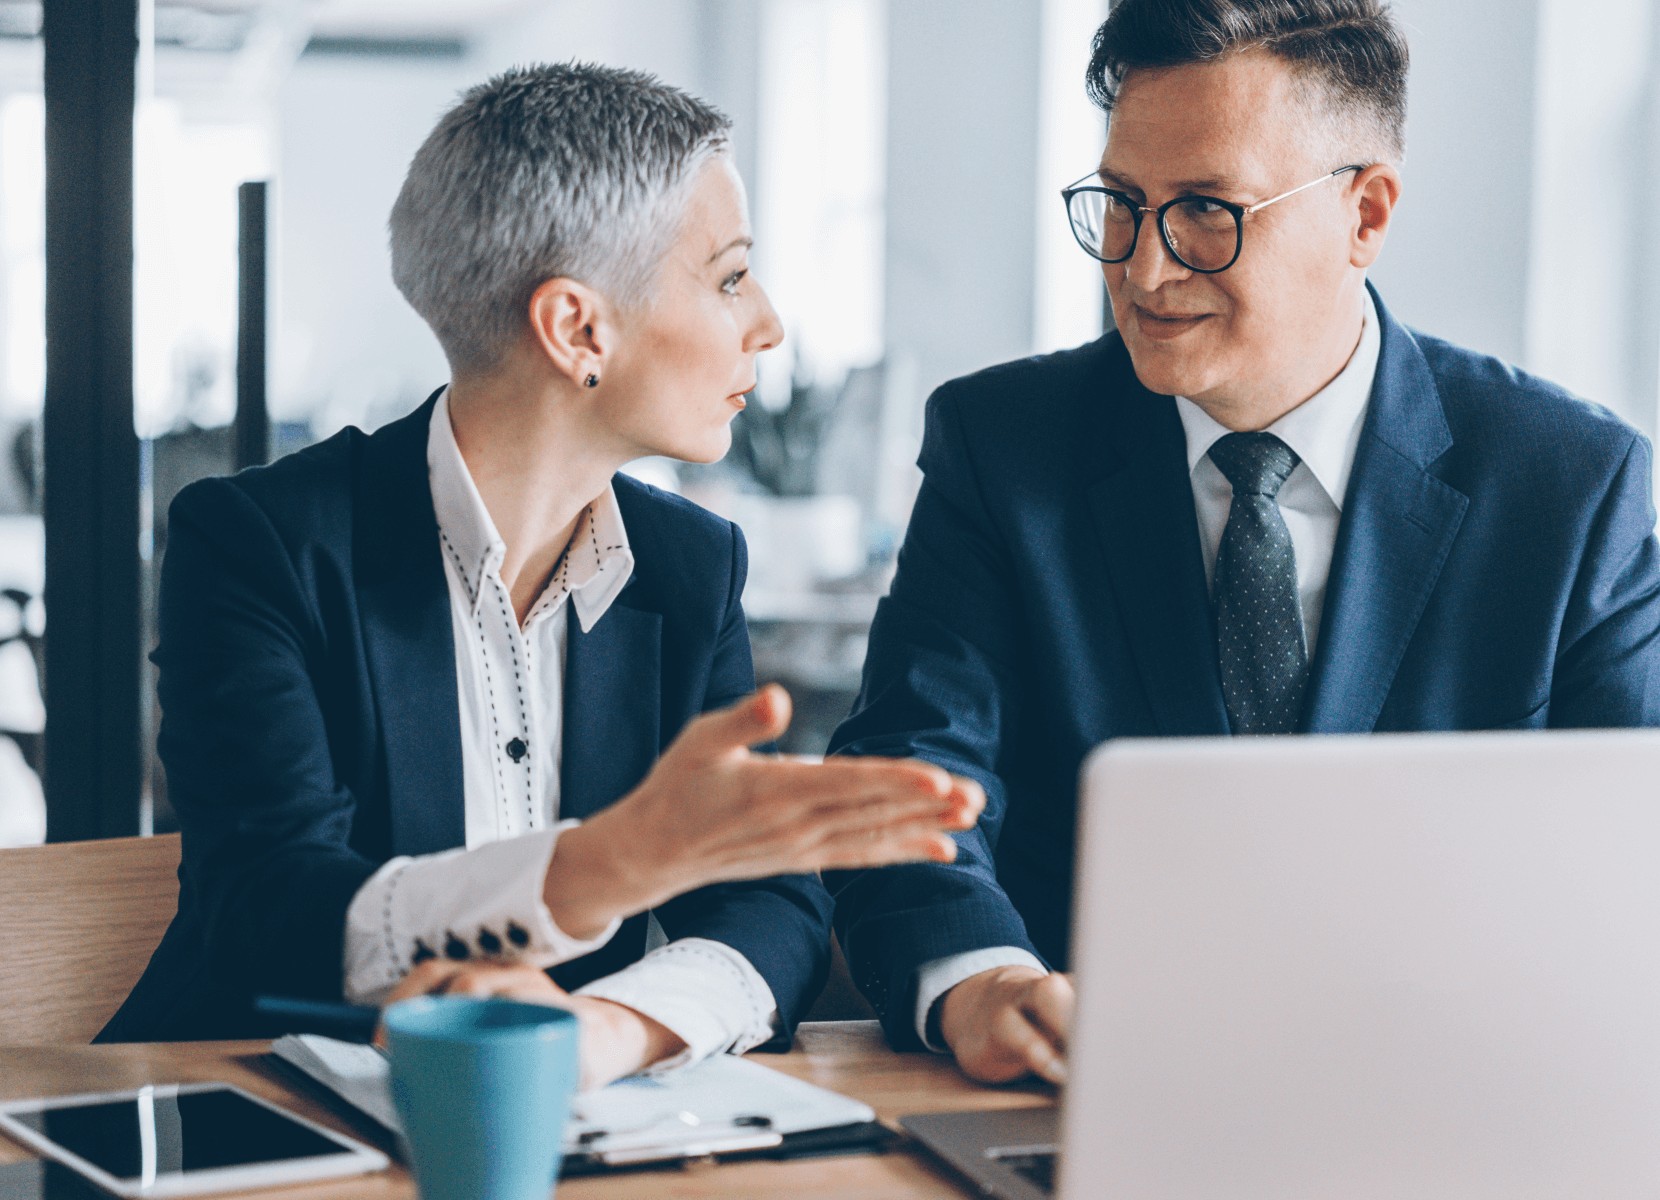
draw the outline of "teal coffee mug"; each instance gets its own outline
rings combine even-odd
[[[579,1077],[577,1018],[567,1010],[500,999],[423,996],[388,1007],[383,1016],[390,1054],[392,1095],[402,1122],[412,1168],[422,1200],[547,1200],[558,1174],[562,1137]]]

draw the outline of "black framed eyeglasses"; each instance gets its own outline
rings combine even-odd
[[[1238,260],[1242,248],[1244,218],[1286,198],[1348,172],[1365,170],[1363,165],[1348,165],[1250,207],[1207,196],[1178,196],[1155,209],[1138,205],[1128,193],[1084,182],[1098,177],[1092,174],[1061,192],[1075,238],[1084,250],[1099,261],[1112,264],[1128,261],[1135,251],[1144,214],[1156,214],[1161,239],[1174,260],[1194,272],[1212,274],[1227,270]]]

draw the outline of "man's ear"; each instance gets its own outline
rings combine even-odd
[[[1356,210],[1351,242],[1351,265],[1363,269],[1369,267],[1381,252],[1392,216],[1402,192],[1402,180],[1396,168],[1388,163],[1377,163],[1357,174],[1351,186],[1350,196]]]
[[[560,277],[547,280],[536,289],[528,303],[528,316],[532,337],[549,363],[574,384],[583,385],[590,378],[602,378],[613,339],[609,307],[599,293],[584,284],[567,278]]]

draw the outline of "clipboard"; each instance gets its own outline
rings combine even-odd
[[[885,1152],[903,1138],[877,1120],[777,1136],[769,1144],[746,1147],[739,1145],[682,1148],[640,1157],[617,1159],[585,1152],[567,1153],[562,1161],[560,1179],[629,1171],[759,1160],[778,1161]]]
[[[878,1122],[868,1105],[736,1056],[716,1055],[695,1066],[659,1075],[635,1075],[575,1098],[560,1177],[753,1159],[785,1159],[882,1152],[900,1138]],[[397,1135],[401,1131],[389,1087],[389,1064],[375,1047],[308,1033],[283,1037],[273,1044],[271,1056]]]

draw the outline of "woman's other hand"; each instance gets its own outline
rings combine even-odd
[[[596,998],[571,995],[556,985],[544,972],[522,964],[484,961],[456,962],[434,958],[416,966],[389,995],[387,1005],[416,996],[431,994],[497,997],[567,1009],[576,1015],[580,1023],[580,1091],[596,1088],[681,1052],[686,1043],[658,1022],[624,1005]],[[377,1043],[383,1043],[383,1033],[377,1033]]]
[[[789,726],[790,700],[782,688],[771,684],[732,707],[700,716],[685,727],[643,782],[621,801],[560,836],[548,874],[543,898],[558,926],[573,937],[593,937],[614,917],[640,911],[708,883],[829,869],[871,867],[909,861],[952,862],[957,847],[946,831],[972,828],[986,800],[979,784],[915,759],[832,758],[820,763],[752,753],[749,747],[776,739]]]

